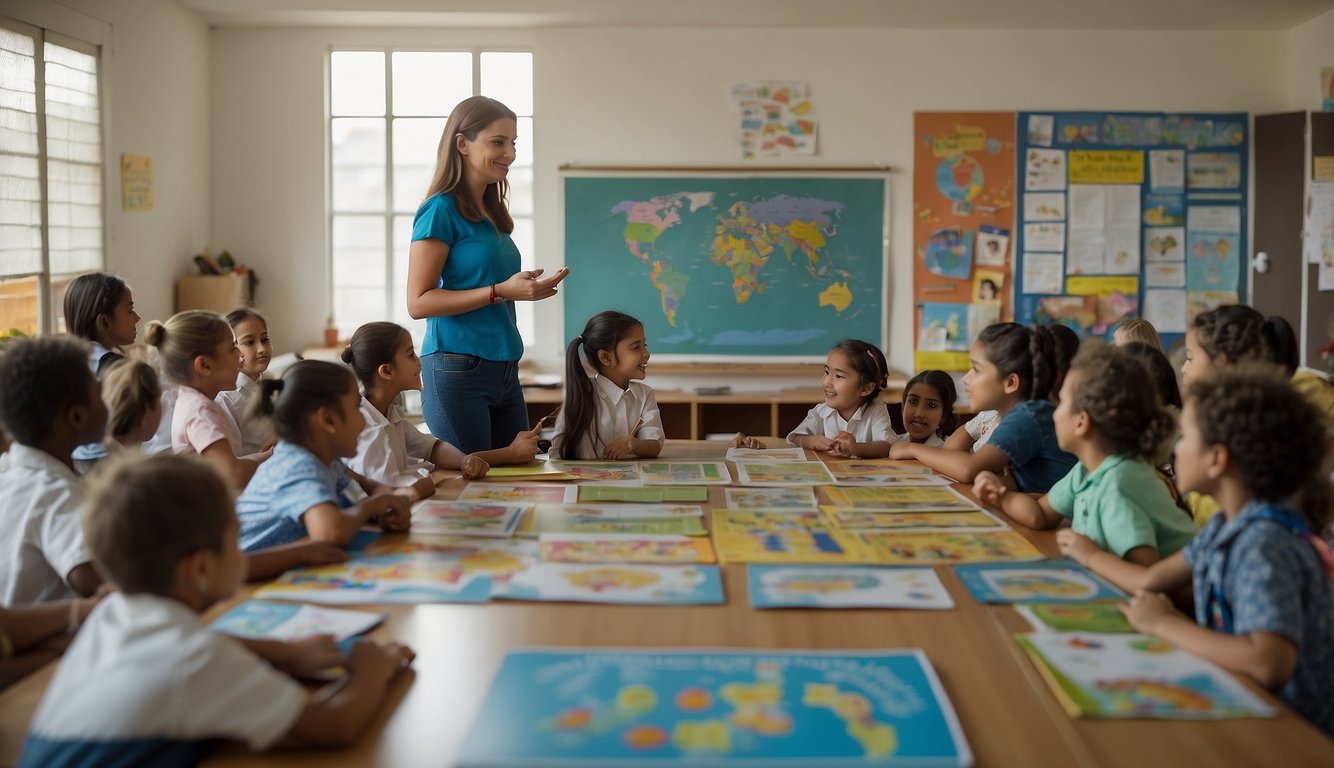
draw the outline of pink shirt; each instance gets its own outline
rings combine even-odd
[[[215,443],[225,439],[234,456],[239,456],[241,451],[241,438],[239,429],[226,411],[213,400],[206,397],[199,391],[187,385],[181,385],[178,389],[177,400],[172,419],[172,446],[175,453],[198,454]]]

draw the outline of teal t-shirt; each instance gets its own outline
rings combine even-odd
[[[1089,538],[1100,548],[1121,557],[1139,545],[1154,547],[1162,559],[1181,549],[1195,536],[1195,524],[1174,502],[1165,484],[1148,461],[1140,457],[1108,456],[1092,474],[1079,462],[1049,490],[1047,498],[1052,509],[1072,521],[1072,529]]]
[[[500,232],[487,220],[471,223],[456,211],[453,195],[432,195],[420,205],[414,219],[412,240],[437,239],[450,248],[437,287],[452,290],[467,290],[502,283],[521,270],[521,256],[509,234]],[[513,302],[500,302],[454,316],[428,318],[421,354],[426,355],[437,352],[469,354],[491,360],[508,361],[519,360],[523,353],[523,343],[517,327]]]

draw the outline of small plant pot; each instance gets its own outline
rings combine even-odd
[[[333,347],[337,346],[340,340],[339,337],[339,330],[335,327],[327,327],[324,331],[324,345],[327,347]]]

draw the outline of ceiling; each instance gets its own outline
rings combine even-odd
[[[1138,30],[1261,30],[1284,31],[1334,9],[1334,0],[177,0],[215,26],[245,26],[488,27],[642,26],[653,27],[749,27],[794,28],[808,27],[969,29]]]

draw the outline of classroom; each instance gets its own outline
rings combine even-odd
[[[1007,403],[1042,400],[1051,450],[1068,458],[1056,475],[1021,462],[971,434],[960,452],[942,426],[925,448],[908,426],[909,379],[920,370],[945,369],[959,431],[993,396],[966,379],[982,325],[1059,323],[1050,307],[1022,301],[1043,257],[1025,211],[1024,153],[1054,146],[1038,127],[1052,114],[1058,137],[1081,116],[1236,121],[1240,169],[1230,193],[1179,191],[1191,209],[1237,205],[1224,299],[1196,304],[1181,266],[1180,327],[1159,328],[1182,424],[1205,408],[1186,376],[1195,316],[1234,303],[1258,309],[1269,362],[1300,371],[1302,393],[1328,404],[1334,357],[1334,107],[1334,3],[1329,0],[1003,1],[585,0],[8,0],[0,9],[4,79],[33,87],[14,46],[38,40],[36,62],[69,52],[94,132],[72,137],[51,117],[32,123],[43,147],[68,139],[85,184],[42,178],[41,195],[75,197],[50,211],[0,187],[0,333],[50,337],[68,325],[61,302],[77,273],[110,271],[132,288],[138,347],[157,346],[150,325],[183,310],[255,307],[276,360],[347,362],[365,391],[363,414],[376,398],[353,357],[354,332],[377,320],[404,326],[432,381],[435,325],[403,299],[420,237],[414,225],[449,107],[474,94],[499,98],[517,114],[515,154],[504,158],[520,271],[568,276],[539,300],[508,300],[503,274],[465,308],[512,312],[523,425],[519,437],[454,448],[432,421],[433,396],[396,385],[369,423],[421,425],[435,469],[409,515],[407,502],[370,510],[380,493],[349,503],[384,525],[380,535],[339,518],[332,541],[352,552],[347,564],[275,572],[200,605],[202,619],[253,627],[287,620],[292,606],[356,610],[301,618],[313,626],[413,648],[377,688],[354,674],[346,687],[377,704],[338,751],[237,737],[202,760],[209,765],[989,765],[1326,765],[1334,740],[1292,697],[1334,696],[1327,679],[1296,695],[1240,673],[1176,636],[1129,625],[1106,598],[1142,605],[1133,585],[1166,583],[1115,545],[1082,527],[1085,453],[1102,429],[1097,402],[1071,417],[1057,405],[1063,380],[1121,376],[1125,356],[1110,350],[1115,323],[1075,325],[1085,351],[1047,380],[1032,361]],[[828,278],[818,245],[808,251],[820,325],[798,344],[777,333],[803,314],[761,300],[788,287],[699,270],[665,281],[668,217],[644,235],[629,201],[676,193],[666,217],[708,209],[680,229],[728,226],[722,202],[777,189],[783,194],[826,194],[846,216],[813,237],[863,238]],[[590,456],[567,444],[572,349],[596,357],[590,315],[604,308],[634,315],[606,349],[644,334],[643,365],[594,380],[618,386],[645,415],[609,416],[628,448]],[[966,272],[949,288],[924,253],[953,225],[1009,236],[988,291],[1005,296],[962,332],[925,333],[934,308],[973,307],[987,273]],[[1004,197],[934,202],[936,148],[986,124],[1013,180]],[[38,703],[70,688],[54,660],[0,692],[0,766],[19,765],[31,722],[68,725]],[[837,428],[820,438],[815,403],[841,397],[829,371],[841,360],[871,388],[888,432],[857,432],[851,411],[824,414]],[[1150,223],[1135,222],[1132,302],[1115,321],[1150,315]],[[1161,473],[1158,450],[1180,436],[1146,412],[1134,433],[1159,435],[1159,446],[1126,448],[1176,496],[1185,481]],[[232,485],[252,578],[258,567],[246,509],[263,502],[262,462]],[[796,140],[772,150],[746,131],[781,92]],[[1046,293],[1078,294],[1071,281],[1127,286],[1126,272],[1068,269]],[[1111,694],[1078,675],[1103,652],[1123,663]],[[1189,606],[1191,544],[1172,546],[1185,582],[1146,590]],[[738,228],[760,253],[801,254],[802,244]],[[1175,501],[1190,534],[1211,528],[1185,491]],[[1142,141],[1143,194],[1152,194],[1158,134]],[[1330,478],[1329,431],[1308,459]],[[872,190],[867,220],[844,211],[863,187]],[[1269,340],[1270,315],[1284,319],[1292,350]],[[1211,364],[1210,375],[1264,378],[1248,367]],[[728,329],[749,308],[774,327]],[[11,163],[0,186],[21,191],[30,181]],[[709,355],[682,338],[733,339]],[[838,593],[860,590],[881,602],[839,604]],[[1097,618],[1067,624],[1046,602]],[[1203,495],[1220,518],[1237,512],[1216,493]],[[1080,414],[1095,423],[1093,439],[1071,427]],[[1033,346],[1060,344],[1024,327]],[[871,345],[828,350],[847,336]],[[11,126],[0,137],[27,152]]]

